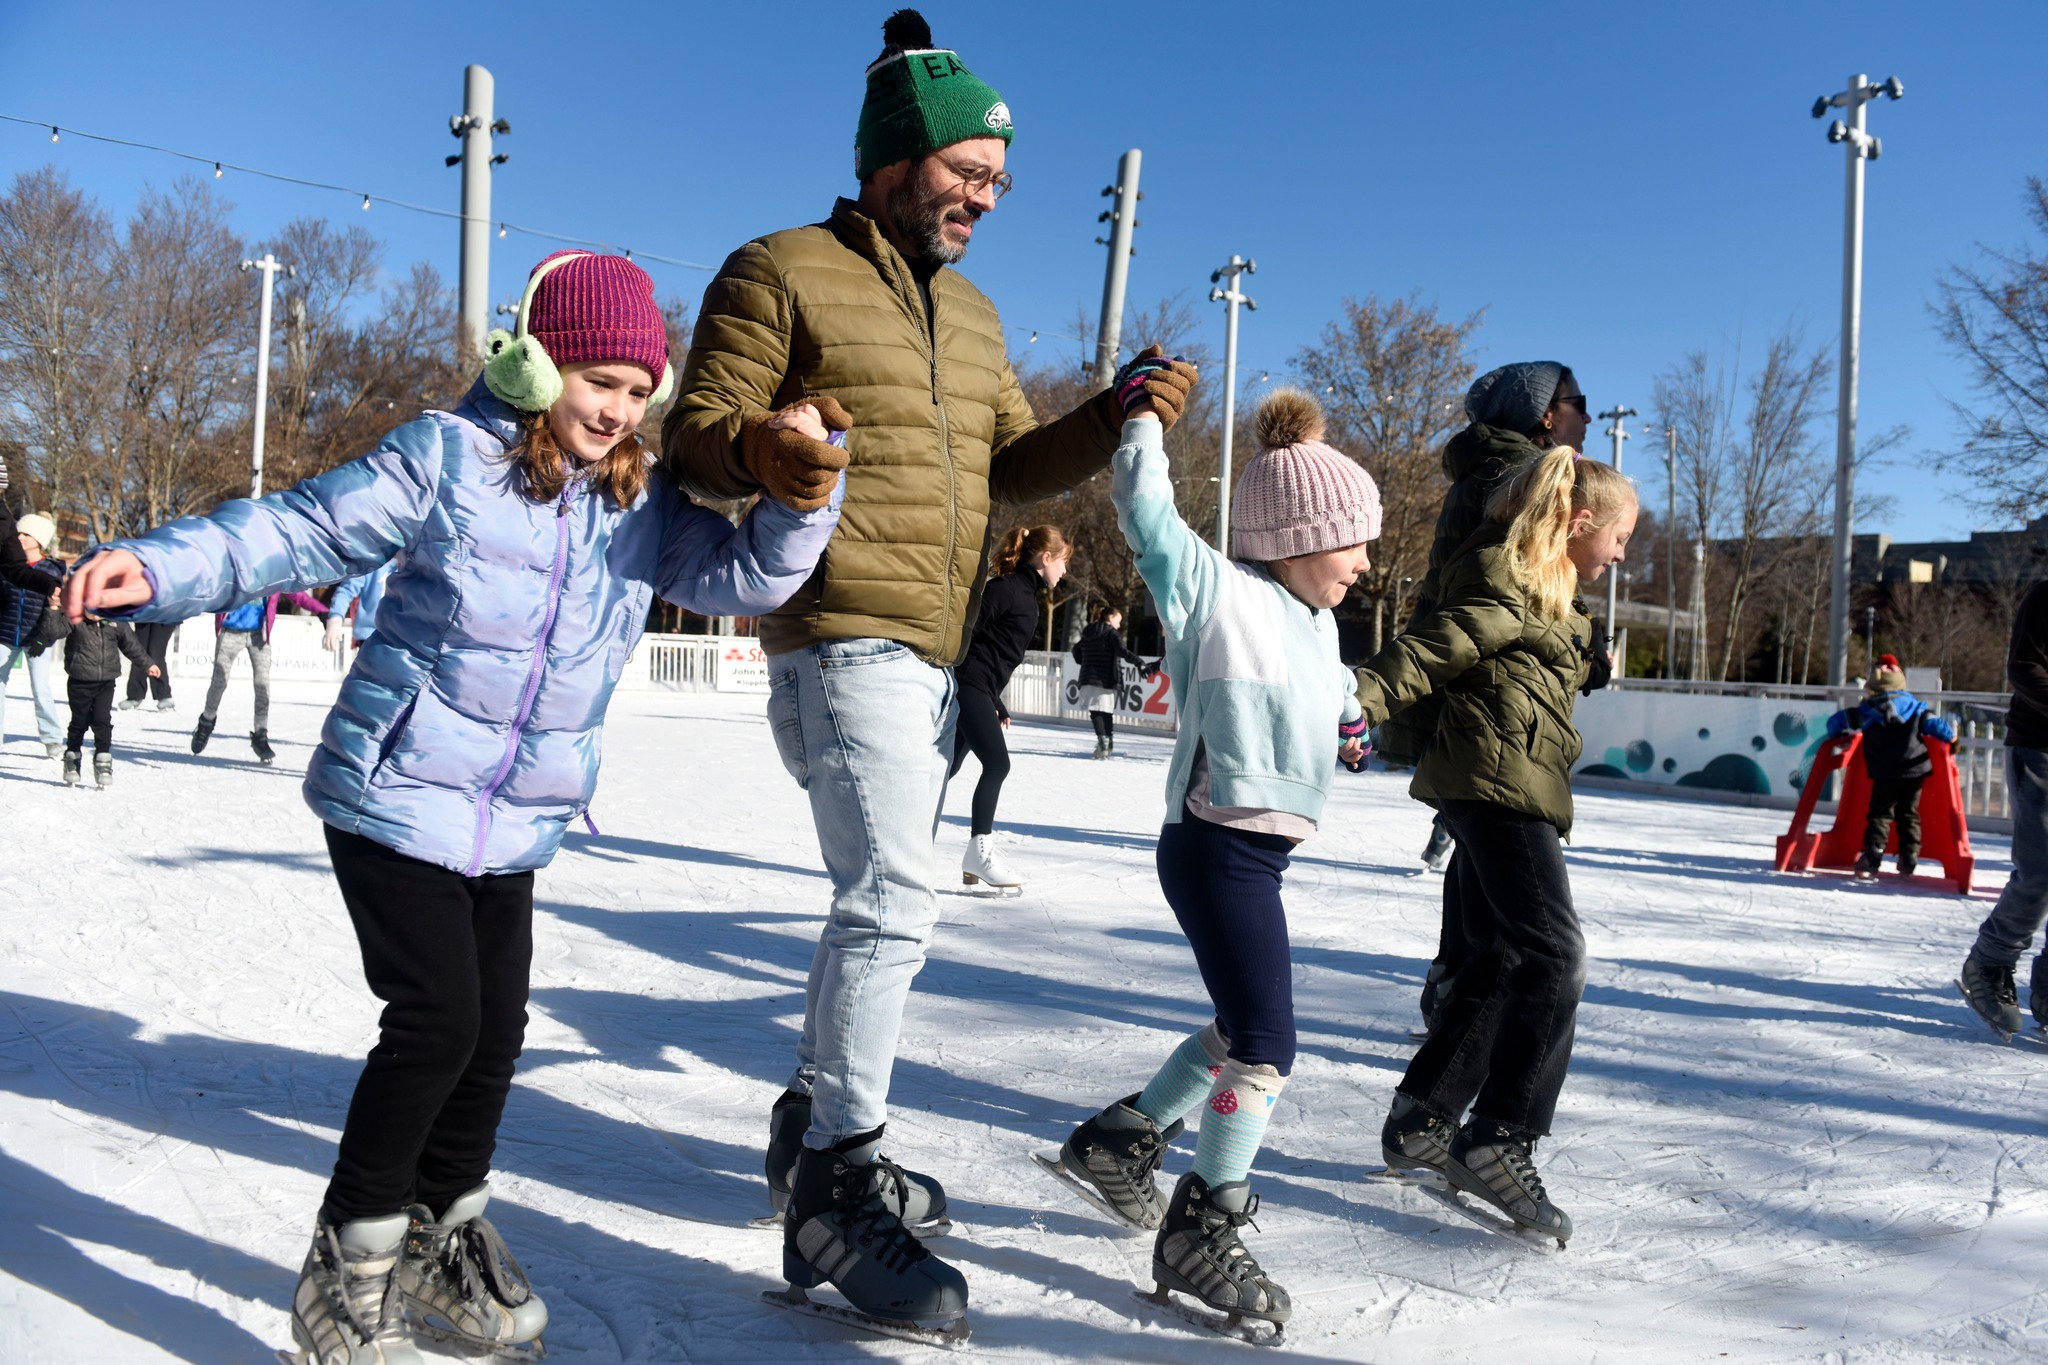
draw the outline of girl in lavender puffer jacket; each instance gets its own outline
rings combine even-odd
[[[395,559],[374,635],[359,651],[308,767],[304,795],[319,817],[373,991],[386,1002],[379,1039],[358,1082],[292,1313],[303,1361],[415,1365],[405,1318],[486,1349],[535,1341],[548,1314],[484,1217],[485,1181],[526,1020],[534,870],[548,863],[595,789],[603,713],[656,594],[703,615],[757,615],[779,605],[809,577],[838,521],[840,497],[805,515],[763,498],[737,527],[650,477],[650,460],[633,435],[647,407],[671,392],[665,330],[647,274],[622,258],[563,251],[540,263],[529,280],[516,335],[494,333],[485,374],[453,412],[431,412],[389,434],[374,453],[259,501],[240,500],[109,547],[79,566],[65,601],[70,614],[136,605],[135,618],[175,620],[365,573]],[[827,439],[808,407],[773,420]]]

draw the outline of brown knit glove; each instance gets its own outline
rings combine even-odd
[[[798,512],[814,511],[828,504],[840,473],[848,466],[848,454],[843,448],[819,441],[794,430],[770,428],[771,413],[744,420],[740,436],[742,461],[748,471],[771,497]],[[780,411],[788,412],[807,404],[816,410],[822,423],[830,430],[844,432],[853,426],[852,418],[834,398],[812,394]]]
[[[1197,368],[1180,357],[1167,357],[1160,345],[1154,344],[1135,356],[1113,378],[1110,391],[1126,411],[1142,399],[1149,399],[1162,425],[1162,434],[1177,422],[1185,406],[1188,395],[1197,379]]]

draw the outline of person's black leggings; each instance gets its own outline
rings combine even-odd
[[[167,660],[167,646],[176,628],[174,624],[146,622],[133,626],[137,640],[148,660],[158,666],[160,675],[152,679],[147,672],[147,664],[131,663],[126,689],[126,698],[132,702],[140,702],[147,693],[160,703],[172,697]]]
[[[1294,842],[1282,836],[1240,830],[1205,821],[1184,807],[1180,821],[1163,825],[1155,855],[1162,890],[1191,946],[1232,1059],[1248,1066],[1269,1065],[1288,1076],[1296,1058],[1297,1036],[1292,997],[1291,950],[1281,890]]]
[[[956,775],[970,751],[981,764],[981,773],[973,795],[971,811],[971,834],[976,835],[992,834],[996,810],[1003,785],[1010,771],[1010,757],[994,696],[985,689],[965,685],[959,689],[959,712],[956,733],[956,746],[950,773]]]
[[[66,742],[67,750],[80,750],[85,732],[90,729],[93,735],[95,752],[111,751],[112,727],[112,709],[115,686],[114,680],[96,681],[68,679],[67,692],[71,715]]]
[[[467,877],[330,826],[324,831],[334,871],[359,941],[367,982],[384,1004],[378,1041],[370,1053],[351,1100],[322,1214],[334,1223],[391,1214],[419,1201],[435,1214],[485,1180],[524,1034],[531,951],[533,873]]]
[[[1455,1119],[1470,1103],[1474,1119],[1491,1119],[1535,1137],[1548,1133],[1570,1060],[1578,1005],[1585,980],[1584,943],[1573,908],[1559,831],[1548,821],[1484,801],[1445,800],[1440,810],[1458,846],[1447,873],[1446,912],[1454,912],[1464,955],[1440,988],[1438,1021],[1409,1064],[1398,1090]]]
[[[1092,709],[1089,714],[1094,733],[1100,739],[1113,741],[1114,731],[1114,712]]]

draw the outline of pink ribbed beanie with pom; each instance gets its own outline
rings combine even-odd
[[[567,249],[550,254],[536,268],[536,272],[559,258],[570,257],[549,271],[535,290],[527,327],[557,367],[580,361],[627,362],[642,366],[658,384],[669,363],[666,327],[654,296],[653,281],[641,267],[622,257]]]
[[[1298,389],[1279,389],[1262,401],[1255,421],[1261,452],[1246,464],[1235,486],[1230,553],[1234,559],[1263,562],[1352,546],[1379,536],[1382,516],[1379,492],[1373,480],[1357,463],[1322,441],[1325,429],[1323,410],[1313,397]]]

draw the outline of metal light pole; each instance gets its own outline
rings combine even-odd
[[[1095,239],[1109,248],[1093,378],[1093,387],[1099,391],[1108,387],[1116,369],[1129,260],[1136,253],[1130,239],[1137,224],[1136,205],[1143,195],[1138,189],[1142,152],[1134,147],[1120,157],[1116,183],[1102,190],[1103,196],[1114,196],[1113,207],[1103,212],[1097,220],[1111,223],[1108,239]]]
[[[1617,631],[1616,623],[1619,576],[1610,566],[1608,574],[1607,611],[1606,623],[1609,647],[1616,650],[1615,677],[1626,677],[1626,631]],[[1613,438],[1612,466],[1619,474],[1623,464],[1623,444],[1628,437],[1624,424],[1624,418],[1639,415],[1636,409],[1618,405],[1596,416],[1611,423],[1606,432]],[[1616,649],[1617,637],[1620,645]]]
[[[459,286],[462,337],[473,361],[483,356],[488,320],[491,166],[508,161],[508,154],[492,154],[492,135],[511,132],[509,121],[493,118],[494,80],[489,70],[479,65],[468,65],[464,74],[464,114],[450,117],[450,132],[464,144],[462,152],[445,158],[446,166],[462,165]]]
[[[1667,555],[1667,624],[1665,658],[1666,678],[1676,678],[1676,561],[1677,524],[1676,511],[1676,460],[1677,428],[1666,422],[1662,427],[1667,446],[1667,520],[1666,533]],[[1645,432],[1658,430],[1654,425]]]
[[[1218,487],[1217,549],[1224,554],[1229,555],[1230,503],[1234,423],[1238,314],[1239,304],[1255,312],[1257,303],[1239,289],[1240,275],[1256,273],[1255,261],[1234,254],[1225,265],[1211,274],[1212,286],[1216,286],[1227,276],[1230,283],[1224,287],[1213,287],[1208,299],[1226,302],[1226,333],[1223,425]]]
[[[289,277],[295,277],[295,268],[281,264],[270,252],[258,260],[244,260],[239,264],[242,271],[257,270],[262,273],[255,389],[250,498],[262,497],[272,305],[275,276],[281,271]]]
[[[1836,686],[1845,684],[1848,659],[1853,483],[1857,412],[1864,191],[1864,162],[1881,156],[1881,141],[1865,132],[1865,104],[1881,95],[1901,99],[1904,87],[1895,75],[1881,85],[1868,84],[1864,74],[1851,75],[1846,90],[1817,99],[1810,113],[1818,120],[1832,107],[1847,110],[1847,121],[1837,119],[1827,130],[1828,141],[1846,144],[1846,181],[1840,377],[1829,644],[1829,681]]]
[[[1693,681],[1704,680],[1705,655],[1707,646],[1705,624],[1705,577],[1704,554],[1705,543],[1703,538],[1694,540],[1694,559],[1693,578],[1690,596],[1692,616],[1692,634],[1690,672]]]

